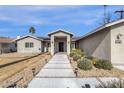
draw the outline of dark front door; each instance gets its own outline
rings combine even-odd
[[[64,52],[64,42],[59,42],[59,52]]]

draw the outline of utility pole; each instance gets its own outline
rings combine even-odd
[[[104,23],[105,25],[107,20],[105,19],[107,19],[106,16],[106,11],[107,5],[104,5]]]
[[[115,13],[119,13],[120,15],[120,19],[123,19],[123,16],[124,10],[118,10],[116,11],[115,12]]]

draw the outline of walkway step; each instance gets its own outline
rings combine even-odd
[[[49,63],[60,64],[70,63],[69,62],[69,61],[64,60],[66,61],[54,61],[50,60]]]
[[[31,88],[41,88],[39,87],[44,88],[79,88],[80,87],[78,83],[77,85],[77,82],[75,78],[37,78],[33,79],[33,80],[29,85],[28,87]]]
[[[66,88],[75,87],[73,88],[79,87],[78,85],[75,77],[76,77],[72,69],[68,58],[66,54],[64,53],[59,53],[55,54],[52,58],[43,68],[30,83],[28,87],[33,87],[33,88],[37,87],[52,88],[58,88],[58,87],[62,88]]]
[[[70,77],[74,78],[75,76],[75,75],[72,69],[42,69],[42,71],[37,74],[36,77],[53,77],[51,78],[56,77],[66,77],[64,78],[69,77]]]
[[[70,64],[46,64],[44,68],[45,69],[71,69],[71,68]]]

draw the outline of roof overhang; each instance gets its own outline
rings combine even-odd
[[[50,36],[56,33],[62,32],[70,35],[73,36],[73,34],[67,31],[61,29],[48,33],[48,36]]]
[[[43,39],[38,38],[34,36],[28,35],[23,37],[22,37],[18,39],[15,39],[15,41],[18,41],[29,37],[40,41],[43,41]]]
[[[93,31],[92,31],[81,37],[76,40],[77,41],[91,35],[104,29],[112,26],[120,23],[124,22],[124,19],[119,19],[121,20],[114,21],[110,23],[104,25],[100,27],[99,27]]]

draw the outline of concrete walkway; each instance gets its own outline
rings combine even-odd
[[[122,65],[114,65],[114,67],[123,71],[124,71],[124,64]]]
[[[44,67],[36,76],[29,84],[28,87],[31,88],[80,88],[89,87],[94,88],[101,84],[98,79],[94,77],[84,78],[75,78],[75,75],[72,69],[67,56],[65,53],[57,53],[57,54],[53,56],[53,57]],[[99,79],[103,82],[107,82],[113,80],[111,81],[119,80],[118,78],[114,77],[102,77],[100,78],[99,76]]]
[[[37,87],[52,88],[50,87],[55,88],[59,87],[61,88],[72,87],[77,88],[75,87],[79,87],[75,78],[75,75],[72,69],[68,58],[66,54],[64,53],[58,53],[53,56],[53,57],[44,67],[36,76],[30,83],[28,86],[29,87]]]

